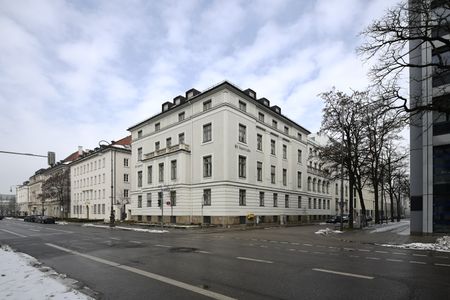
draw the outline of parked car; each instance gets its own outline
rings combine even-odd
[[[51,216],[41,216],[40,221],[40,223],[45,224],[55,224],[55,218]]]
[[[373,221],[373,218],[370,216],[366,216],[366,221],[369,222]]]
[[[340,223],[341,221],[341,216],[339,215],[335,215],[337,216],[333,216],[325,221],[327,222],[325,223],[331,223],[335,224],[336,223]],[[348,223],[348,216],[344,215],[342,221],[343,219],[343,223]]]
[[[24,219],[25,222],[36,222],[36,218],[40,216],[38,215],[27,215],[29,216],[25,216]]]

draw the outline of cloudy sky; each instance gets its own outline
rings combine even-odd
[[[354,53],[361,40],[358,33],[374,19],[381,16],[394,0],[310,0],[214,1],[204,0],[160,1],[72,1],[0,0],[0,150],[43,154],[55,150],[58,161],[76,150],[79,145],[91,149],[97,146],[99,140],[116,140],[127,135],[127,127],[158,112],[162,103],[193,87],[201,91],[226,79],[242,88],[250,88],[280,107],[286,115],[313,132],[319,130],[321,118],[321,100],[316,96],[334,86],[342,90],[364,88],[368,83],[366,75],[368,66]],[[22,183],[38,169],[46,166],[46,159],[0,154],[0,193],[9,193],[10,187]]]

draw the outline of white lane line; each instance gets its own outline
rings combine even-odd
[[[372,250],[362,249],[357,249],[358,251],[365,252],[369,252]]]
[[[363,279],[367,279],[371,280],[375,278],[371,276],[369,276],[361,275],[352,273],[342,272],[330,270],[324,269],[314,268],[311,270],[315,271],[329,273],[333,274],[346,276],[359,278]]]
[[[196,251],[196,252],[204,254],[211,254],[211,252],[207,251],[200,250]]]
[[[304,253],[308,253],[310,251],[299,249],[296,251]]]
[[[273,262],[271,261],[258,259],[243,257],[236,257],[237,259],[250,261],[263,263],[272,264]]]
[[[377,253],[381,253],[386,254],[389,252],[385,251],[376,250],[375,252]]]
[[[322,252],[314,251],[316,252],[311,252],[314,254],[326,254]]]
[[[112,237],[110,239],[119,241],[122,239],[118,238]]]
[[[302,245],[312,247],[314,245],[305,243]]]
[[[129,241],[130,243],[141,244],[144,242],[136,241]]]
[[[450,267],[450,264],[446,264],[436,263],[433,265],[440,266]]]
[[[270,240],[270,243],[278,243],[278,241],[276,241]]]
[[[293,248],[291,248],[287,250],[291,251],[295,251],[297,250]]]
[[[361,256],[355,255],[349,255],[349,257],[358,258]]]
[[[288,242],[286,241],[282,241],[279,243],[284,244],[288,244]]]
[[[300,243],[293,242],[290,244],[295,245],[300,245]]]
[[[448,259],[448,257],[446,256],[435,256],[433,257],[440,258]]]
[[[124,265],[97,257],[85,254],[55,245],[53,244],[47,243],[45,244],[49,246],[60,250],[69,253],[83,257],[91,260],[124,270],[147,277],[161,282],[181,288],[196,293],[215,299],[224,300],[235,300],[235,298],[229,297],[225,295],[217,293],[207,290],[176,280],[160,275],[132,267]]]
[[[376,260],[380,260],[380,258],[376,257],[364,257],[367,259]]]
[[[387,258],[386,260],[388,261],[395,262],[403,262],[403,260],[397,259],[391,259]]]
[[[153,245],[156,247],[170,248],[171,248],[171,246],[156,244],[158,245]]]
[[[332,246],[327,247],[330,249],[336,249],[336,247]]]
[[[30,231],[39,232],[42,230],[30,229],[29,228]]]
[[[5,229],[1,229],[2,231],[15,235],[21,237],[25,237],[23,238],[27,237],[27,236],[13,232]]]
[[[268,246],[262,245],[260,245],[260,248],[268,248]]]
[[[409,261],[409,263],[416,264],[427,264],[425,262],[417,261]]]
[[[428,255],[420,254],[411,254],[414,256],[422,257],[426,257]]]
[[[399,255],[408,255],[406,253],[394,252],[392,252],[392,254]]]

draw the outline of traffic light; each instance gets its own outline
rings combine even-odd
[[[50,152],[49,150],[47,157],[48,161],[48,165],[50,166],[54,166],[55,164],[55,152]]]

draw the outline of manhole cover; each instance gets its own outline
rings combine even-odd
[[[174,248],[170,248],[170,252],[181,253],[189,253],[194,252],[198,249],[194,248],[186,247],[172,247]]]

